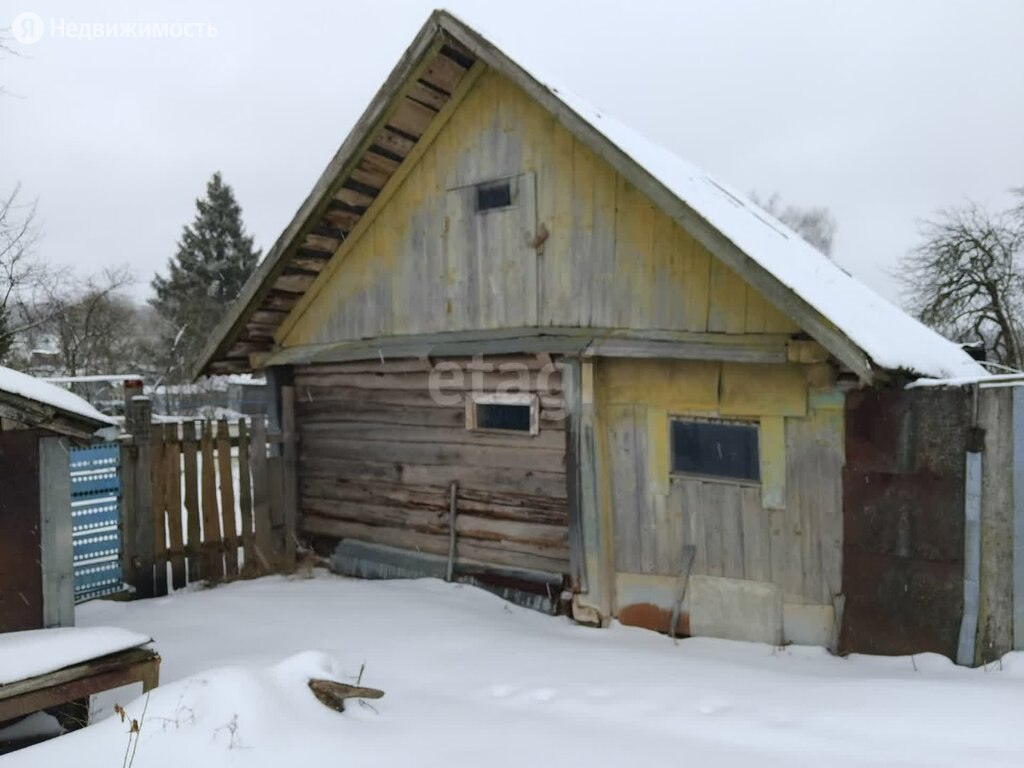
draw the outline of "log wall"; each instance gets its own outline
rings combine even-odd
[[[550,361],[531,356],[480,359],[375,361],[303,366],[295,368],[296,413],[299,436],[300,529],[308,536],[327,543],[351,539],[443,556],[449,549],[449,492],[451,483],[458,483],[456,522],[457,563],[528,569],[563,574],[569,571],[565,423],[563,419],[560,374]],[[541,404],[539,433],[535,435],[467,430],[465,400],[470,392],[523,391],[537,392]],[[431,394],[432,383],[444,382],[443,390]]]

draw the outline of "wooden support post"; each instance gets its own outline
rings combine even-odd
[[[136,598],[154,597],[154,537],[151,471],[151,402],[146,396],[133,396],[129,410],[128,422],[133,430],[130,442],[131,464],[131,497],[126,499],[126,513],[131,519],[134,555],[132,563]]]
[[[225,554],[225,575],[229,580],[238,576],[238,542],[233,473],[232,468],[231,443],[229,427],[226,419],[219,419],[217,426],[217,439],[216,444],[218,476],[220,492],[222,525]]]
[[[449,493],[449,517],[448,521],[449,535],[449,545],[446,577],[446,581],[451,582],[454,576],[457,538],[456,519],[457,513],[458,483],[454,481],[450,484]]]
[[[281,387],[282,435],[284,441],[282,453],[283,461],[282,496],[284,525],[283,560],[281,564],[286,571],[295,567],[296,553],[299,494],[297,464],[297,434],[295,414],[295,392],[292,386]]]
[[[223,551],[220,524],[220,516],[217,499],[216,472],[213,431],[211,422],[205,420],[201,425],[201,483],[203,536],[202,549],[204,553],[204,576],[208,582],[219,582],[224,578]]]
[[[153,540],[154,564],[154,595],[160,597],[168,594],[167,568],[168,562],[165,487],[165,468],[163,430],[158,427],[152,430],[150,447],[151,451],[151,469]]]
[[[164,489],[167,518],[169,549],[172,577],[172,585],[174,589],[183,589],[187,583],[185,563],[181,492],[181,460],[178,424],[167,424],[164,428]]]
[[[74,579],[73,570],[71,500],[68,448],[65,438],[43,436],[39,441],[40,525],[40,561],[42,574],[43,626],[47,628],[74,625]]]
[[[256,574],[255,567],[252,497],[252,490],[250,476],[250,448],[247,425],[244,419],[239,421],[238,428],[238,459],[239,481],[239,500],[241,527],[241,539],[243,551],[243,564],[242,575],[248,577]]]

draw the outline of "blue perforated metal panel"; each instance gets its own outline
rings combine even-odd
[[[122,584],[120,557],[121,550],[120,507],[119,446],[115,444],[103,444],[70,451],[71,493],[75,600],[79,602],[121,590]]]

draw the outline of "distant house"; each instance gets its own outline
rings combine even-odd
[[[298,496],[301,533],[349,572],[365,575],[458,574],[596,624],[619,621],[678,633],[800,643],[886,652],[932,649],[955,656],[964,613],[964,456],[969,447],[969,392],[902,389],[920,378],[982,381],[987,372],[965,352],[878,296],[742,195],[579,100],[451,15],[438,11],[423,27],[211,339],[197,373],[265,372],[274,390],[273,416],[299,431]],[[923,547],[933,518],[949,527],[940,551]],[[927,443],[929,424],[953,424],[942,445]]]
[[[0,367],[0,544],[0,632],[73,625],[73,593],[70,480],[67,451],[69,444],[91,442],[95,431],[111,425],[110,420],[79,397],[63,389],[10,369]]]

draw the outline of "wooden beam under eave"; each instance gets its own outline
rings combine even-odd
[[[311,190],[295,215],[275,242],[266,257],[246,283],[232,307],[214,330],[192,371],[193,377],[201,376],[212,361],[226,352],[235,339],[247,316],[274,287],[276,278],[287,263],[287,259],[303,231],[321,218],[327,202],[340,185],[360,162],[376,131],[383,126],[404,94],[404,85],[417,80],[425,67],[441,49],[439,16],[434,14],[405,52]]]
[[[347,255],[352,250],[369,228],[422,156],[429,148],[479,79],[485,68],[480,62],[470,68],[459,83],[452,96],[435,118],[408,156],[388,181],[372,204],[367,210],[312,285],[305,292],[287,318],[275,332],[275,341],[280,345],[336,271]]]

